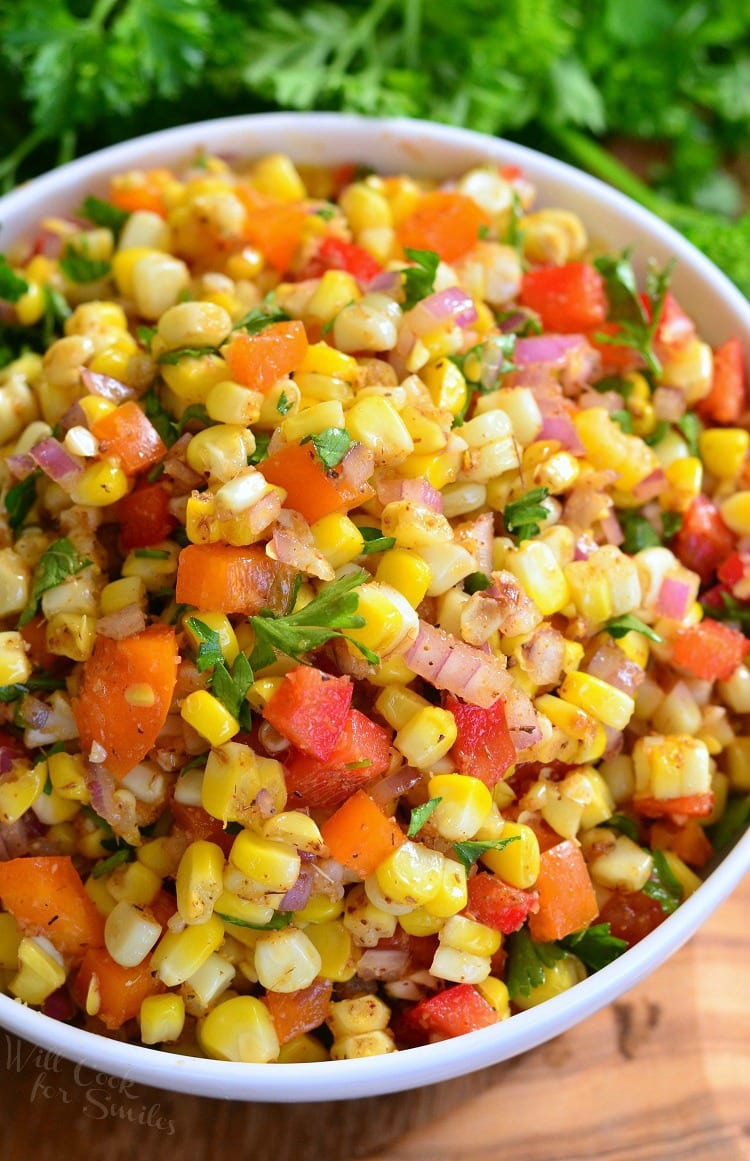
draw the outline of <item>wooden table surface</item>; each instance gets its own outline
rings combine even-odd
[[[572,1031],[522,1057],[459,1080],[406,1093],[358,1101],[290,1105],[242,1104],[171,1094],[129,1082],[108,1090],[61,1058],[40,1059],[30,1047],[0,1029],[0,1161],[88,1161],[158,1161],[179,1157],[192,1161],[217,1161],[225,1156],[250,1161],[377,1161],[584,1161],[750,1161],[750,880],[746,880],[685,948],[637,988]]]

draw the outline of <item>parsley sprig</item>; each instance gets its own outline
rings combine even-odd
[[[442,801],[442,797],[437,796],[416,807],[411,810],[410,820],[407,832],[407,837],[412,838],[416,836],[429,818]]]
[[[24,626],[35,616],[44,593],[56,587],[69,577],[78,573],[90,565],[92,561],[82,556],[68,539],[64,537],[52,543],[42,555],[34,570],[29,597],[19,619],[19,628]]]
[[[538,535],[540,531],[540,523],[546,520],[549,514],[547,509],[542,503],[549,495],[549,489],[545,486],[532,489],[507,505],[504,510],[503,517],[506,532],[518,543]]]
[[[670,283],[674,262],[670,262],[662,271],[651,266],[646,277],[646,294],[648,309],[639,295],[636,277],[630,259],[630,251],[626,250],[620,255],[603,255],[595,260],[595,265],[605,280],[609,305],[608,319],[619,324],[620,330],[614,335],[596,334],[596,341],[629,347],[640,353],[648,369],[655,374],[660,374],[661,364],[653,349],[653,342],[660,323],[667,291]]]
[[[639,618],[631,614],[625,614],[611,619],[604,626],[604,630],[615,639],[621,638],[631,631],[637,632],[656,643],[663,643],[663,638]]]
[[[199,644],[194,659],[200,673],[212,669],[209,684],[212,693],[245,729],[251,727],[250,710],[245,698],[254,678],[251,664],[246,655],[239,651],[230,669],[222,650],[219,634],[195,615],[186,619],[185,624]]]
[[[439,266],[440,258],[436,251],[406,248],[405,252],[406,256],[413,264],[403,270],[402,279],[404,298],[402,306],[404,311],[409,311],[419,302],[433,293],[436,274]]]
[[[653,860],[653,866],[650,877],[642,889],[644,894],[658,902],[664,912],[668,915],[675,911],[683,900],[684,890],[681,884],[672,871],[663,852],[657,849],[652,852]]]
[[[305,437],[301,443],[311,442],[324,467],[328,470],[335,468],[341,462],[351,446],[352,442],[351,436],[345,429],[336,427],[329,427],[318,433]]]

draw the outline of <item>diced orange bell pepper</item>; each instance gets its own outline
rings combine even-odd
[[[217,544],[213,545],[188,545],[180,552],[176,584],[176,602],[194,606],[198,609],[252,615],[267,607],[278,613],[287,612],[295,573],[290,567],[270,559],[261,544],[242,547]]]
[[[96,1016],[111,1032],[119,1029],[125,1022],[138,1016],[143,999],[165,991],[165,985],[151,972],[149,955],[141,964],[131,968],[122,967],[109,954],[104,947],[89,949],[84,957],[73,985],[74,998],[84,1009],[92,981],[96,981],[99,1005]]]
[[[300,244],[303,228],[309,216],[309,211],[303,203],[277,203],[249,187],[237,184],[235,192],[247,211],[244,229],[244,236],[278,272],[283,273],[289,269]]]
[[[700,868],[706,864],[713,854],[713,847],[706,834],[704,827],[694,818],[686,818],[684,823],[678,825],[671,819],[660,820],[653,823],[650,832],[650,845],[652,850],[671,850],[689,866]]]
[[[110,186],[109,200],[116,207],[128,213],[139,211],[149,211],[165,218],[166,212],[163,199],[165,188],[173,180],[173,176],[167,169],[155,169],[145,172],[139,182],[130,184],[114,183]]]
[[[748,406],[748,383],[743,350],[739,338],[732,338],[714,351],[713,360],[713,374],[711,391],[699,404],[697,409],[700,415],[710,423],[733,424],[739,421]]]
[[[135,401],[128,401],[97,419],[91,426],[92,433],[99,441],[101,455],[119,460],[122,471],[131,476],[159,462],[166,453],[166,447],[154,426]]]
[[[406,836],[396,820],[387,816],[366,792],[360,789],[347,799],[321,827],[321,834],[334,859],[364,879],[395,849],[405,841]]]
[[[707,817],[712,813],[714,802],[714,793],[710,791],[705,793],[673,797],[666,799],[660,799],[650,796],[635,796],[633,800],[634,807],[640,814],[650,818],[655,818],[676,816],[691,817]]]
[[[268,991],[264,997],[264,1001],[270,1012],[280,1044],[284,1044],[298,1036],[320,1027],[328,1016],[332,990],[332,981],[318,978],[308,988],[289,993],[283,993]]]
[[[437,252],[444,261],[451,262],[461,257],[478,242],[481,227],[491,225],[490,218],[472,198],[458,192],[437,190],[425,194],[420,198],[414,210],[401,225],[397,232],[400,243],[405,248],[429,250]]]
[[[573,840],[565,840],[541,854],[539,875],[535,886],[539,896],[539,910],[529,916],[529,929],[532,939],[537,942],[548,942],[561,939],[590,925],[598,913],[597,901],[587,867],[580,849]]]
[[[264,392],[268,390],[280,379],[297,370],[303,361],[308,347],[307,335],[303,324],[298,319],[270,324],[257,334],[249,335],[241,331],[236,334],[226,352],[226,358],[231,368],[234,380],[246,386]]]
[[[707,681],[728,680],[737,668],[750,648],[750,640],[740,631],[722,623],[707,618],[698,624],[680,630],[673,644],[672,655],[674,664],[688,670],[697,677]]]
[[[326,471],[310,442],[302,445],[289,443],[260,464],[259,469],[269,483],[282,487],[287,492],[284,507],[296,510],[311,524],[334,512],[345,512],[364,503],[374,495],[372,487],[366,483],[359,488],[354,487],[342,476],[339,467]]]
[[[142,631],[120,640],[98,636],[92,656],[85,662],[79,697],[74,708],[83,753],[88,754],[96,741],[104,753],[101,764],[117,777],[123,777],[147,755],[165,722],[175,687],[179,654],[174,628],[164,625],[154,625]],[[131,704],[127,691],[134,686],[149,686],[153,693],[152,705]]]
[[[102,946],[104,937],[104,920],[85,888],[69,856],[36,856],[18,858],[0,863],[0,899],[5,909],[13,915],[23,930],[31,935],[37,934],[46,936],[60,953],[75,960],[79,959],[88,948]]]

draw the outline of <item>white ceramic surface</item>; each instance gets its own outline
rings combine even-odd
[[[108,175],[133,167],[173,166],[189,160],[198,149],[244,159],[280,150],[305,163],[364,162],[382,172],[409,171],[448,177],[482,161],[519,165],[539,189],[538,205],[562,206],[580,213],[590,232],[616,250],[635,244],[634,261],[641,269],[651,256],[661,264],[674,256],[679,261],[672,282],[677,295],[705,338],[715,345],[738,334],[750,359],[750,305],[724,276],[677,233],[643,209],[595,179],[546,156],[508,142],[449,127],[405,120],[377,121],[333,114],[270,114],[211,121],[146,136],[81,159],[29,183],[0,200],[0,251],[31,232],[42,215],[75,209],[87,193],[104,192]],[[750,836],[748,832],[695,894],[650,935],[621,958],[565,994],[494,1027],[445,1042],[372,1059],[283,1066],[237,1064],[186,1057],[113,1041],[65,1025],[0,995],[0,1025],[30,1041],[95,1069],[171,1090],[229,1099],[301,1102],[372,1096],[439,1082],[500,1062],[530,1049],[565,1031],[633,987],[687,941],[750,869]]]

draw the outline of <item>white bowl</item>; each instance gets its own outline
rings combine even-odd
[[[565,207],[580,214],[590,231],[615,250],[636,244],[634,260],[641,268],[651,256],[662,265],[673,256],[679,260],[672,283],[679,300],[697,323],[700,334],[715,346],[733,335],[740,336],[750,359],[750,306],[741,294],[711,263],[671,228],[608,186],[556,160],[520,146],[467,131],[418,121],[372,120],[334,114],[267,114],[210,121],[152,134],[77,160],[0,198],[0,251],[15,239],[31,233],[41,216],[77,208],[86,193],[104,191],[108,176],[128,168],[180,165],[200,149],[245,158],[281,151],[304,163],[363,162],[382,172],[418,172],[441,176],[457,175],[480,161],[519,165],[539,190],[538,204]],[[750,870],[750,836],[748,832],[699,888],[671,917],[624,956],[566,993],[498,1025],[444,1042],[371,1059],[280,1066],[239,1064],[187,1057],[118,1042],[61,1023],[0,995],[0,1024],[17,1035],[86,1066],[170,1090],[231,1099],[301,1102],[373,1096],[443,1081],[499,1062],[534,1048],[589,1016],[639,982],[684,944]]]

